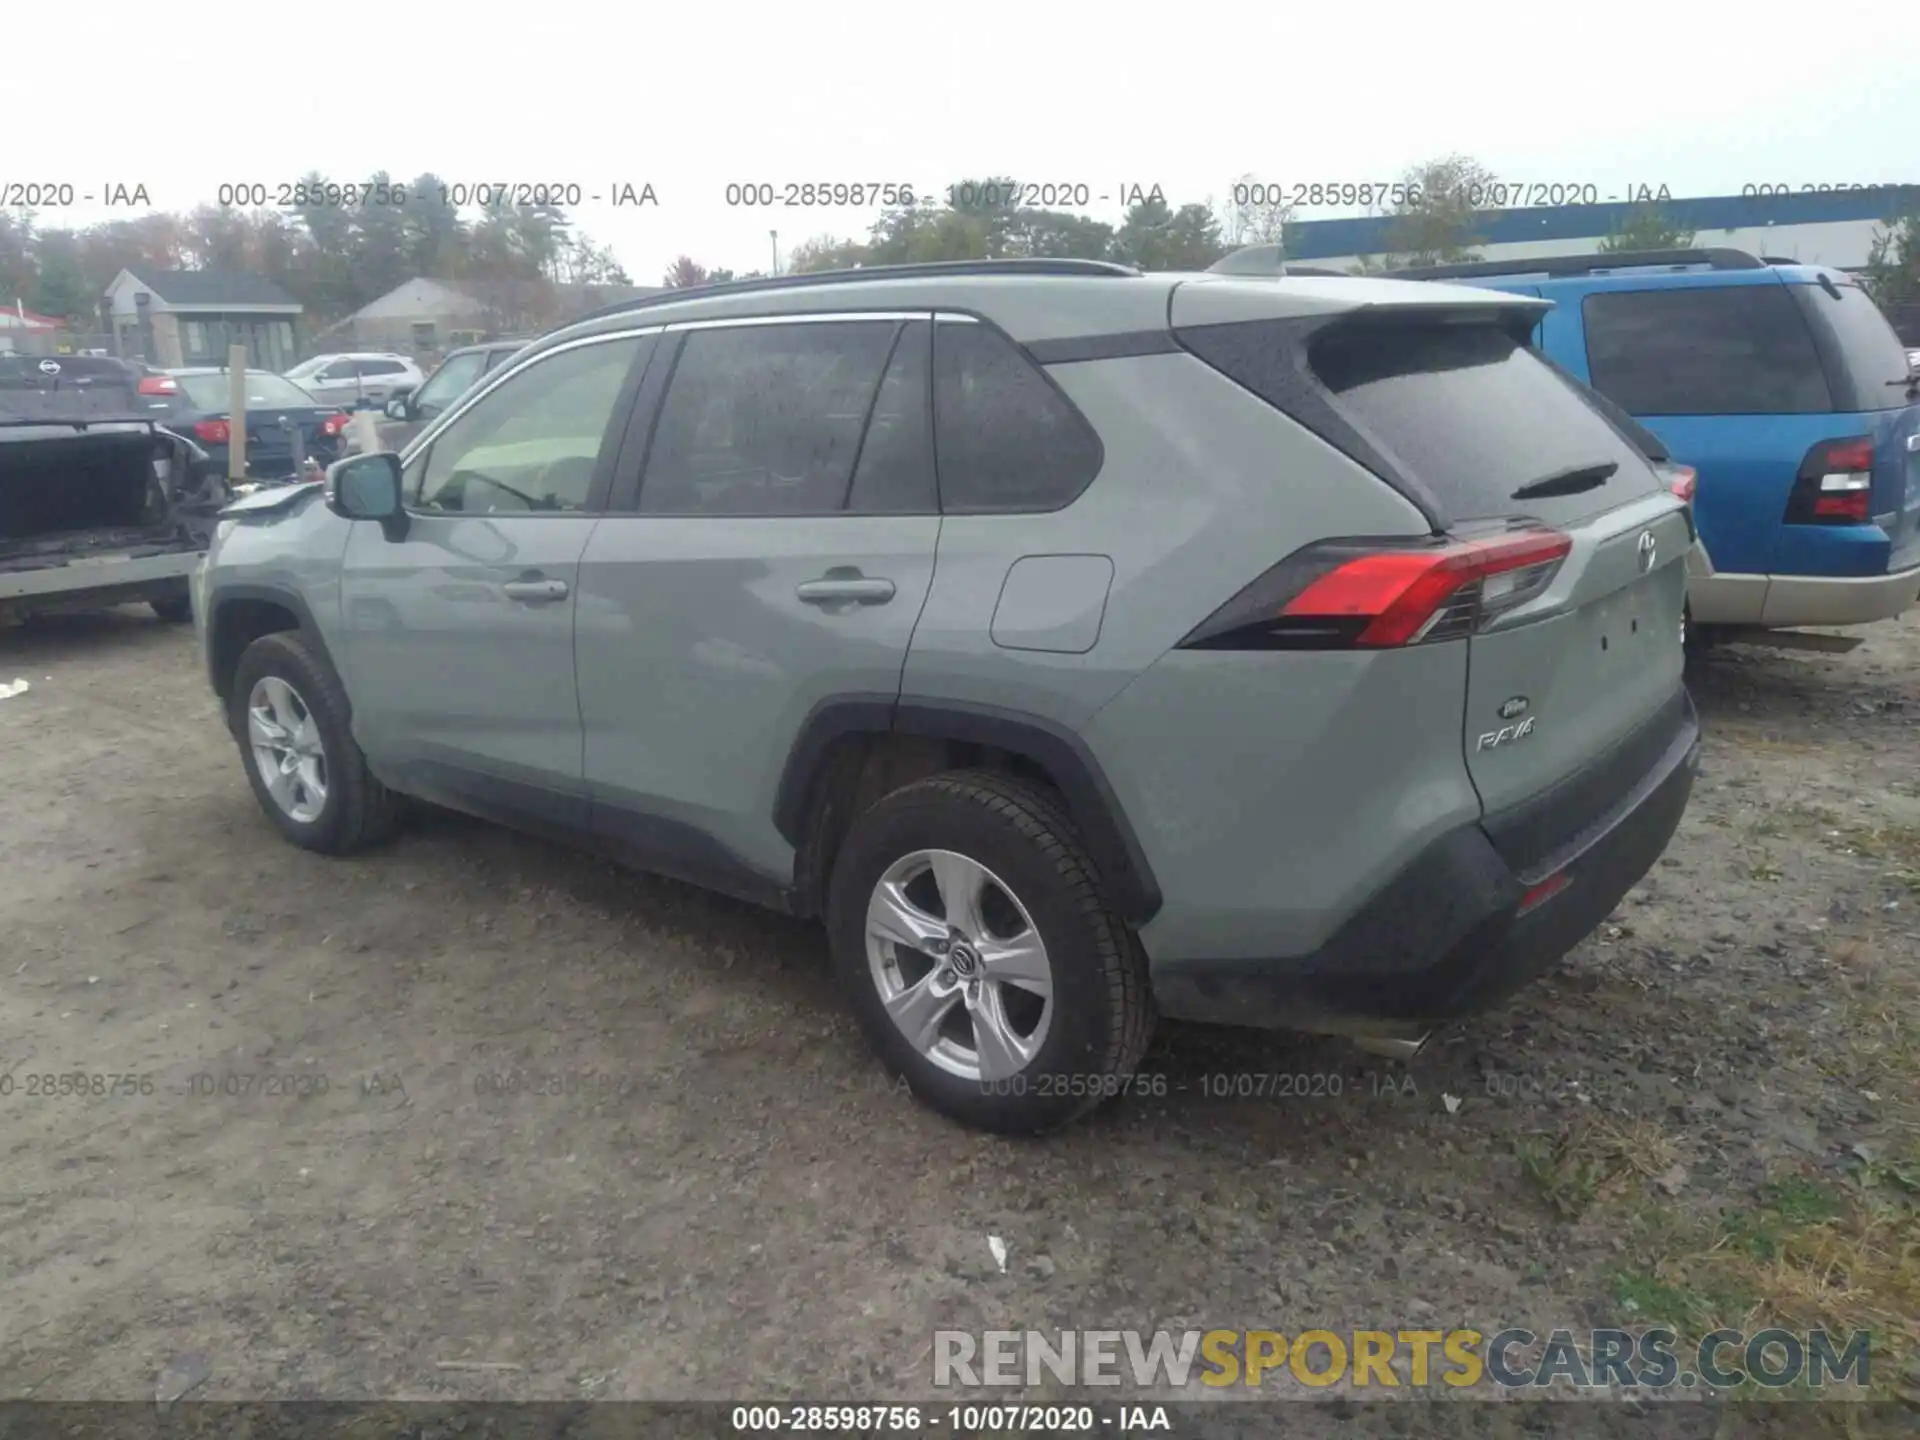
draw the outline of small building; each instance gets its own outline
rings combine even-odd
[[[144,359],[163,368],[226,364],[230,345],[245,344],[253,367],[276,371],[290,367],[298,359],[296,327],[303,310],[299,302],[270,279],[245,273],[214,270],[122,270],[104,293],[100,316],[116,355]]]
[[[611,285],[557,284],[542,280],[449,280],[418,276],[403,283],[312,339],[314,346],[324,350],[378,350],[411,354],[424,359],[464,345],[521,335],[534,335],[607,305],[656,293],[659,288]]]

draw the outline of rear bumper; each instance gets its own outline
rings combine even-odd
[[[1774,628],[1808,626],[1847,626],[1896,618],[1920,601],[1920,565],[1874,576],[1819,576],[1715,572],[1702,546],[1689,556],[1689,600],[1695,624],[1744,625]]]
[[[1604,920],[1663,853],[1688,803],[1699,760],[1698,721],[1688,700],[1681,726],[1657,760],[1609,813],[1536,870],[1517,875],[1480,824],[1463,826],[1442,836],[1371,897],[1325,944],[1310,954],[1264,959],[1154,961],[1151,972],[1157,1004],[1170,1017],[1230,1024],[1361,1034],[1412,1033],[1495,1006],[1557,963]],[[1567,886],[1523,915],[1519,906],[1529,887],[1550,875],[1565,875]]]

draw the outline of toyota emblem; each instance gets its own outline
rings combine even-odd
[[[1654,567],[1657,557],[1657,545],[1652,531],[1644,531],[1637,541],[1639,571],[1644,574],[1650,572]]]

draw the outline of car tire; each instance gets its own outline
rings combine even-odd
[[[176,590],[171,589],[162,595],[150,597],[146,602],[157,617],[164,622],[176,624],[192,620],[191,596],[186,584],[182,583]]]
[[[229,723],[258,803],[286,839],[305,849],[334,856],[355,853],[386,839],[399,821],[399,798],[372,775],[350,730],[348,697],[335,673],[298,632],[278,632],[253,641],[239,658],[229,700]],[[277,772],[270,783],[264,768]],[[254,710],[264,707],[258,724]]]
[[[855,819],[836,856],[828,889],[827,922],[834,965],[864,1032],[890,1068],[932,1109],[973,1128],[1005,1134],[1038,1134],[1067,1124],[1122,1092],[1147,1048],[1156,1021],[1144,956],[1134,935],[1103,901],[1096,871],[1070,818],[1048,789],[996,773],[954,772],[915,782],[888,795]],[[945,889],[966,897],[969,878],[980,884],[953,925]],[[885,938],[886,930],[924,940],[929,950]],[[1045,995],[1033,988],[1039,970],[1045,971]]]

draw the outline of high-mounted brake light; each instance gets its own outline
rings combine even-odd
[[[227,444],[230,440],[230,429],[228,421],[224,419],[209,419],[195,422],[192,428],[196,437],[203,442],[213,444]]]
[[[176,395],[180,393],[178,382],[172,376],[143,376],[138,380],[137,393],[143,395]]]
[[[1391,648],[1464,637],[1545,591],[1570,551],[1571,539],[1559,531],[1534,527],[1482,539],[1439,541],[1335,541],[1309,546],[1260,577],[1185,638],[1185,648],[1258,649]]]
[[[1793,524],[1866,524],[1871,522],[1871,495],[1874,448],[1871,436],[1824,440],[1811,447],[1801,464],[1787,505],[1786,522]]]

